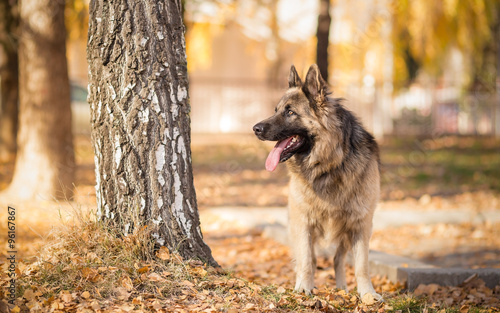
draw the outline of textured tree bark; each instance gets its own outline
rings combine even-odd
[[[89,102],[91,107],[92,138],[95,154],[96,175],[97,183],[96,188],[98,215],[126,234],[143,225],[151,226],[156,244],[178,251],[184,258],[198,258],[212,265],[217,265],[211,254],[211,250],[202,240],[192,172],[190,142],[190,128],[187,67],[180,0],[157,1],[151,0],[116,1],[94,0],[90,4],[90,13],[87,57],[89,65]]]
[[[13,180],[7,191],[9,196],[24,199],[28,199],[40,196],[47,199],[71,197],[75,166],[71,127],[70,94],[65,45],[64,1],[42,0],[23,0],[20,6],[19,72],[20,103],[18,143],[18,149]]]
[[[18,14],[14,11],[17,9],[17,1],[5,0],[0,0],[0,47],[3,51],[4,58],[1,62],[0,67],[0,142],[0,162],[4,162],[12,159],[15,155],[17,147],[16,141],[18,126],[18,103],[19,99],[18,86],[18,48],[17,37],[19,22]]]
[[[329,41],[329,36],[331,20],[330,11],[330,0],[320,0],[317,31],[316,35],[317,39],[317,52],[316,61],[319,68],[322,76],[327,83],[328,81],[328,77],[329,57],[328,53]]]

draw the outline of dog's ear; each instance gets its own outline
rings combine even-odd
[[[305,82],[302,89],[306,96],[311,100],[320,104],[324,103],[328,94],[328,87],[326,83],[322,77],[319,69],[317,65],[313,64],[309,69],[305,79]]]
[[[302,87],[302,82],[298,74],[294,65],[292,65],[290,71],[289,78],[288,83],[289,81],[289,88],[298,87]]]

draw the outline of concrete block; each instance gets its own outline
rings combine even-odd
[[[464,283],[464,281],[474,275],[477,275],[477,278],[483,280],[486,286],[490,288],[500,285],[500,269],[472,269],[450,268],[407,268],[401,270],[406,272],[407,280],[407,286],[408,290],[412,291],[417,288],[421,284],[436,284],[444,286],[458,286]]]
[[[390,281],[394,283],[398,282],[403,284],[407,282],[408,278],[406,269],[411,268],[418,268],[429,269],[434,268],[434,266],[415,260],[409,258],[371,250],[369,256],[369,261],[370,271],[371,275],[387,276]]]

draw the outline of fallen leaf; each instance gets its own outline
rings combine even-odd
[[[282,294],[286,292],[286,289],[284,287],[280,286],[280,288],[279,286],[276,292],[279,294]]]
[[[258,285],[253,283],[250,283],[249,286],[252,290],[259,292],[263,289]]]
[[[20,308],[17,306],[16,306],[9,311],[12,313],[19,313],[20,312]]]
[[[427,285],[423,284],[419,284],[421,285],[418,285],[416,289],[413,292],[414,296],[416,296],[418,297],[426,293],[427,287]]]
[[[470,276],[461,283],[460,286],[464,286],[475,280],[477,277],[478,279],[478,273],[474,273],[474,274]]]
[[[86,299],[90,298],[90,293],[88,291],[84,291],[81,295],[82,298]]]
[[[314,307],[316,303],[317,302],[313,299],[309,300],[307,300],[301,303],[305,306],[310,307]]]
[[[193,268],[192,271],[195,275],[202,277],[205,277],[208,273],[204,268],[200,267],[195,267],[197,268]]]
[[[72,301],[73,300],[73,296],[71,294],[67,293],[64,293],[60,295],[60,298],[63,302],[68,303]]]
[[[288,304],[288,302],[284,297],[282,298],[278,301],[278,304],[282,306]]]
[[[152,305],[155,310],[159,310],[163,308],[162,307],[161,303],[157,300],[155,300]]]
[[[376,303],[378,301],[376,301],[371,293],[366,293],[362,298],[362,302],[366,305],[372,305]]]
[[[427,290],[429,295],[433,295],[439,288],[440,286],[436,284],[431,284],[429,285],[428,286],[428,290]]]
[[[86,267],[84,267],[81,271],[83,277],[87,280],[92,282],[96,282],[97,281],[101,278],[99,274],[97,269]]]
[[[64,309],[64,304],[58,301],[54,301],[51,305],[51,307],[55,310],[60,310]]]
[[[99,259],[96,253],[94,252],[89,252],[86,256],[87,259],[91,261],[95,261],[93,260],[99,261]]]
[[[124,304],[119,308],[122,310],[126,312],[130,312],[134,310],[134,306],[132,305]]]
[[[91,304],[92,309],[96,310],[100,310],[101,308],[101,307],[98,302],[94,300]]]
[[[143,300],[141,296],[137,297],[132,300],[132,304],[136,305],[141,304]]]
[[[154,281],[164,281],[165,279],[161,277],[158,273],[153,272],[148,275],[149,280]]]
[[[162,260],[169,260],[171,257],[171,255],[167,247],[162,246],[157,253],[158,258]]]
[[[149,266],[145,266],[143,267],[142,267],[137,270],[139,274],[145,273],[149,271]]]
[[[118,299],[123,300],[128,300],[131,294],[132,293],[127,292],[127,289],[123,287],[118,287],[114,289],[115,295],[116,295]]]
[[[127,289],[127,291],[131,291],[133,288],[133,283],[130,277],[128,276],[122,276],[121,281],[121,286]]]
[[[30,301],[34,299],[35,297],[35,295],[32,289],[26,289],[23,296],[26,300]]]
[[[255,307],[255,304],[251,303],[247,303],[247,305],[245,307],[246,311],[247,310],[251,309]]]
[[[427,285],[423,284],[420,284],[413,292],[415,296],[428,295],[432,295],[438,290],[440,286],[436,284],[431,284]]]

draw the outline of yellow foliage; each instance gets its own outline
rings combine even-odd
[[[434,75],[439,75],[443,69],[442,65],[446,59],[451,47],[458,48],[463,54],[466,60],[470,60],[473,69],[480,67],[483,61],[484,49],[492,39],[493,26],[496,21],[500,4],[497,0],[472,0],[468,1],[450,0],[439,1],[429,0],[412,1],[406,0],[394,0],[392,6],[394,10],[394,17],[393,30],[395,67],[394,71],[395,81],[402,80],[408,78],[408,72],[403,70],[400,65],[408,51],[424,70]]]
[[[213,38],[221,32],[224,26],[205,22],[207,23],[193,23],[188,29],[186,37],[186,50],[188,61],[188,71],[192,71],[198,69],[206,69],[211,66],[212,58],[212,46]]]
[[[79,39],[87,37],[88,27],[88,10],[89,0],[71,0],[66,2],[65,17],[65,22],[69,40],[70,39]]]

